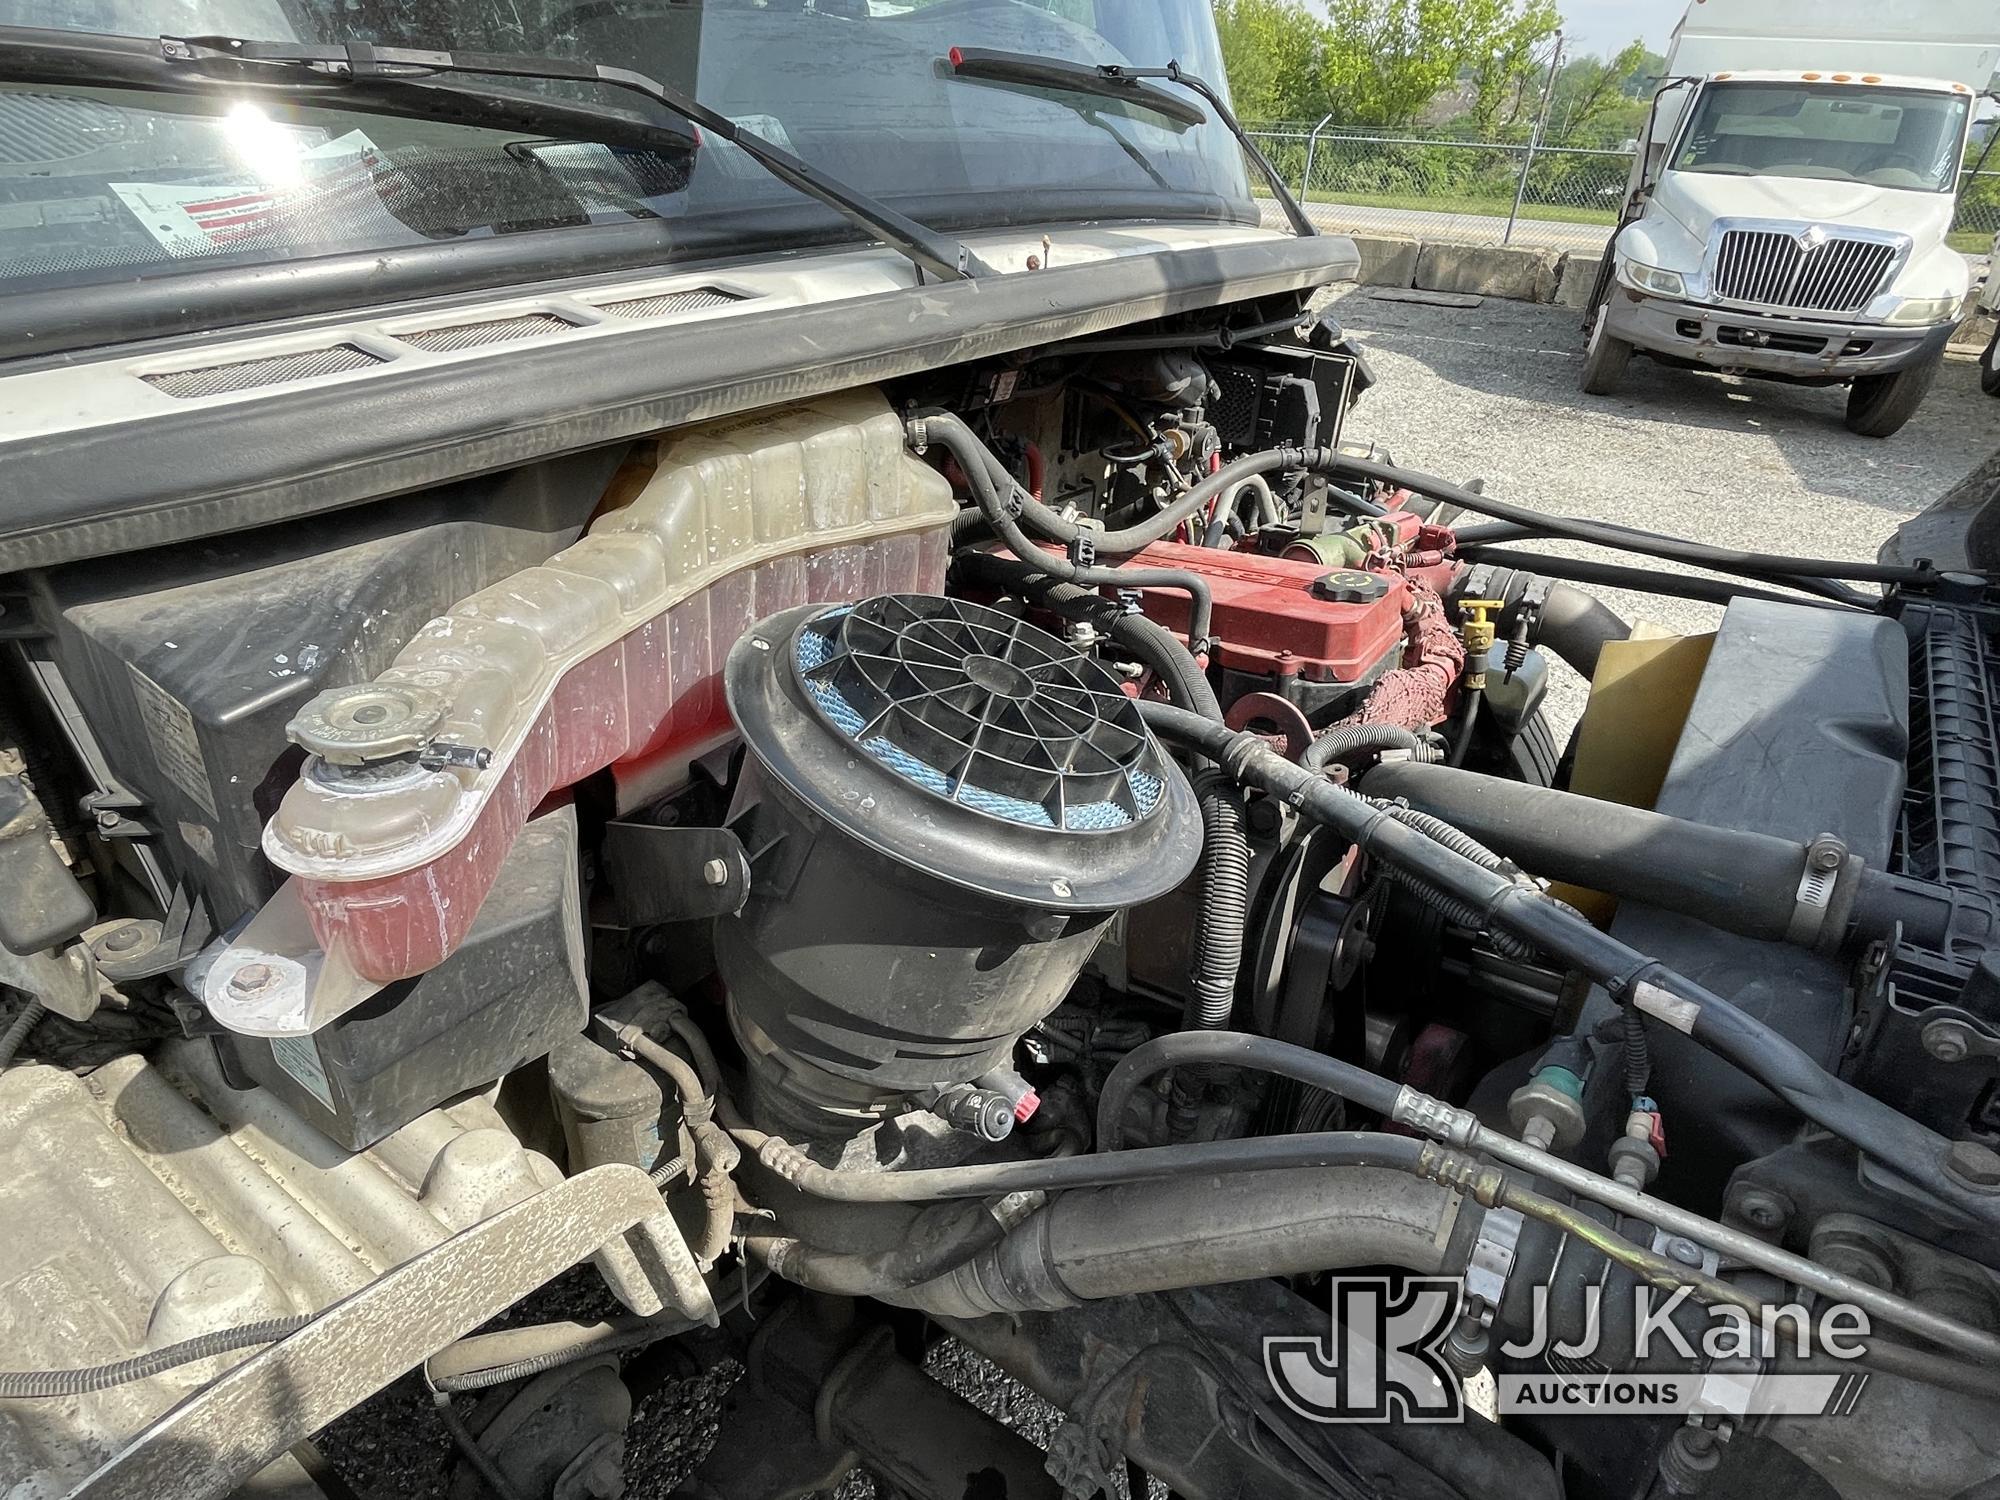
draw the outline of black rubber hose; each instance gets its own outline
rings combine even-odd
[[[1317,737],[1300,756],[1298,763],[1308,769],[1321,770],[1347,756],[1388,751],[1405,751],[1418,760],[1434,761],[1443,758],[1438,750],[1412,732],[1399,726],[1384,724],[1340,725]]]
[[[1402,1086],[1357,1066],[1284,1042],[1235,1031],[1185,1031],[1155,1038],[1127,1053],[1106,1077],[1099,1100],[1096,1126],[1100,1153],[1118,1152],[1130,1097],[1147,1081],[1165,1070],[1195,1065],[1244,1067],[1328,1090],[1386,1119],[1393,1113]]]
[[[1836,608],[1873,612],[1879,601],[1829,581],[1758,576],[1763,581],[1800,591],[1795,594],[1715,578],[1475,543],[1460,541],[1455,554],[1461,561],[1530,570],[1545,577],[1723,605],[1739,598],[1823,608]]]
[[[1117,1185],[1202,1174],[1222,1174],[1299,1167],[1374,1166],[1419,1173],[1423,1141],[1380,1133],[1339,1132],[1224,1140],[1056,1158],[888,1172],[845,1171],[821,1166],[790,1143],[744,1128],[738,1135],[766,1167],[808,1195],[849,1203],[904,1203]]]
[[[1159,676],[1173,703],[1221,723],[1223,714],[1212,686],[1182,642],[1171,632],[1139,614],[1127,614],[1114,602],[1092,591],[1053,578],[1034,563],[981,551],[960,552],[952,563],[958,580],[966,585],[996,588],[1026,596],[1070,619],[1087,619]]]
[[[979,465],[996,504],[1040,535],[1066,545],[1084,530],[1078,522],[1065,518],[1032,497],[961,419],[950,413],[924,413],[910,423],[911,441],[920,448],[931,440],[941,443],[957,458],[975,492],[974,465]],[[1195,485],[1156,514],[1132,526],[1099,534],[1094,540],[1099,553],[1109,556],[1127,556],[1167,537],[1184,522],[1251,477],[1303,467],[1309,455],[1306,449],[1286,445],[1237,458]]]
[[[1535,630],[1536,638],[1588,680],[1593,678],[1604,645],[1629,639],[1632,626],[1601,600],[1581,590],[1559,582],[1549,588],[1547,598],[1540,610]]]
[[[0,1071],[9,1066],[27,1038],[47,1014],[46,1006],[38,1000],[28,1000],[21,1011],[14,1017],[4,1032],[0,1032]]]
[[[1238,733],[1167,705],[1141,702],[1140,709],[1155,732],[1170,742],[1206,755],[1243,782],[1280,796],[1303,815],[1337,829],[1360,849],[1474,904],[1489,929],[1510,931],[1601,983],[1614,998],[1678,1029],[1766,1086],[1804,1117],[1849,1142],[1889,1171],[1904,1177],[1981,1223],[2000,1227],[2000,1200],[1967,1189],[1944,1169],[1947,1142],[1935,1132],[1826,1072],[1802,1049],[1737,1006],[1606,933],[1543,892],[1463,859],[1366,800],[1286,760],[1255,735]]]
[[[1367,772],[1360,787],[1370,797],[1399,799],[1505,853],[1527,872],[1694,917],[1727,931],[1769,941],[1784,941],[1798,918],[1798,890],[1807,867],[1806,845],[1764,834],[1704,824],[1571,793],[1442,767],[1388,764]]]
[[[1631,626],[1611,608],[1588,593],[1563,583],[1552,583],[1535,620],[1535,641],[1546,646],[1587,680],[1592,679],[1605,644],[1630,638]],[[1454,599],[1478,592],[1499,599],[1512,610],[1532,585],[1545,580],[1532,573],[1507,566],[1491,566],[1487,577],[1477,580],[1462,574],[1451,589]],[[1470,557],[1461,549],[1461,560],[1498,564],[1513,555],[1505,553]],[[1547,577],[1562,576],[1552,571]]]
[[[963,420],[947,412],[916,419],[911,425],[912,438],[921,445],[936,441],[957,459],[982,515],[1014,555],[1055,577],[1077,585],[1172,588],[1189,594],[1190,600],[1189,640],[1196,650],[1205,649],[1212,628],[1213,596],[1208,580],[1193,571],[1181,569],[1082,566],[1036,545],[1015,517],[1039,506],[1030,499],[1021,505],[1022,491],[1012,476]],[[1011,498],[1020,508],[1009,508]]]
[[[845,1297],[882,1297],[950,1274],[1002,1240],[1007,1231],[1001,1220],[978,1200],[955,1199],[925,1207],[902,1233],[901,1241],[892,1249],[872,1253],[831,1251],[785,1235],[748,1236],[745,1248],[781,1278],[812,1290]],[[883,1206],[875,1211],[903,1213],[903,1208]]]
[[[155,1376],[168,1370],[233,1351],[278,1342],[312,1322],[311,1314],[264,1320],[214,1332],[119,1361],[74,1369],[0,1371],[0,1399],[53,1399],[88,1394]]]
[[[1936,574],[1928,569],[1762,553],[1723,548],[1607,523],[1556,516],[1495,499],[1434,476],[1327,449],[1317,450],[1308,466],[1318,470],[1349,473],[1450,501],[1469,511],[1518,524],[1540,535],[1554,536],[1678,561],[1715,570],[1768,578],[1774,575],[1896,584],[1919,584],[1934,581]]]
[[[1725,606],[1734,600],[1744,599],[1820,608],[1867,609],[1868,605],[1814,595],[1802,596],[1725,580],[1488,545],[1464,543],[1463,532],[1455,554],[1461,561],[1510,569],[1524,569],[1548,578],[1679,598]]]
[[[740,1160],[740,1152],[731,1136],[714,1121],[715,1099],[696,1068],[631,1024],[615,1021],[601,1014],[596,1018],[620,1043],[651,1067],[665,1074],[676,1090],[699,1166],[697,1185],[705,1202],[702,1232],[693,1247],[698,1264],[706,1271],[727,1252],[733,1231],[735,1200],[730,1174]]]

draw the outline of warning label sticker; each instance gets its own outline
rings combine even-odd
[[[314,1040],[310,1034],[268,1038],[273,1058],[285,1072],[307,1089],[330,1111],[334,1108],[330,1079]]]
[[[129,666],[142,727],[160,768],[176,786],[211,818],[218,816],[195,722],[188,708],[135,666]]]

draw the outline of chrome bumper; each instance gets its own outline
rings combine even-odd
[[[1941,355],[1958,323],[1903,328],[1851,321],[1783,317],[1701,305],[1645,295],[1619,285],[1611,291],[1607,331],[1641,349],[1709,367],[1807,379],[1838,380],[1892,372]]]

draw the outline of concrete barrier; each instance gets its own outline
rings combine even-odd
[[[1560,305],[1581,310],[1588,305],[1602,266],[1602,257],[1582,254],[1565,255],[1559,274],[1555,301]]]
[[[1364,285],[1406,288],[1413,286],[1422,245],[1419,241],[1398,238],[1354,235],[1353,240],[1361,256],[1361,269],[1357,280]]]
[[[1427,290],[1547,302],[1554,300],[1563,256],[1558,251],[1517,247],[1431,243],[1422,244],[1417,261],[1415,287]]]

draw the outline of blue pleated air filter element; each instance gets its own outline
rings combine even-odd
[[[941,597],[891,595],[820,615],[797,632],[792,652],[798,680],[822,719],[845,740],[915,787],[976,813],[1023,826],[1086,834],[1126,828],[1154,814],[1166,790],[1160,751],[1115,675],[1057,638],[996,609]]]

